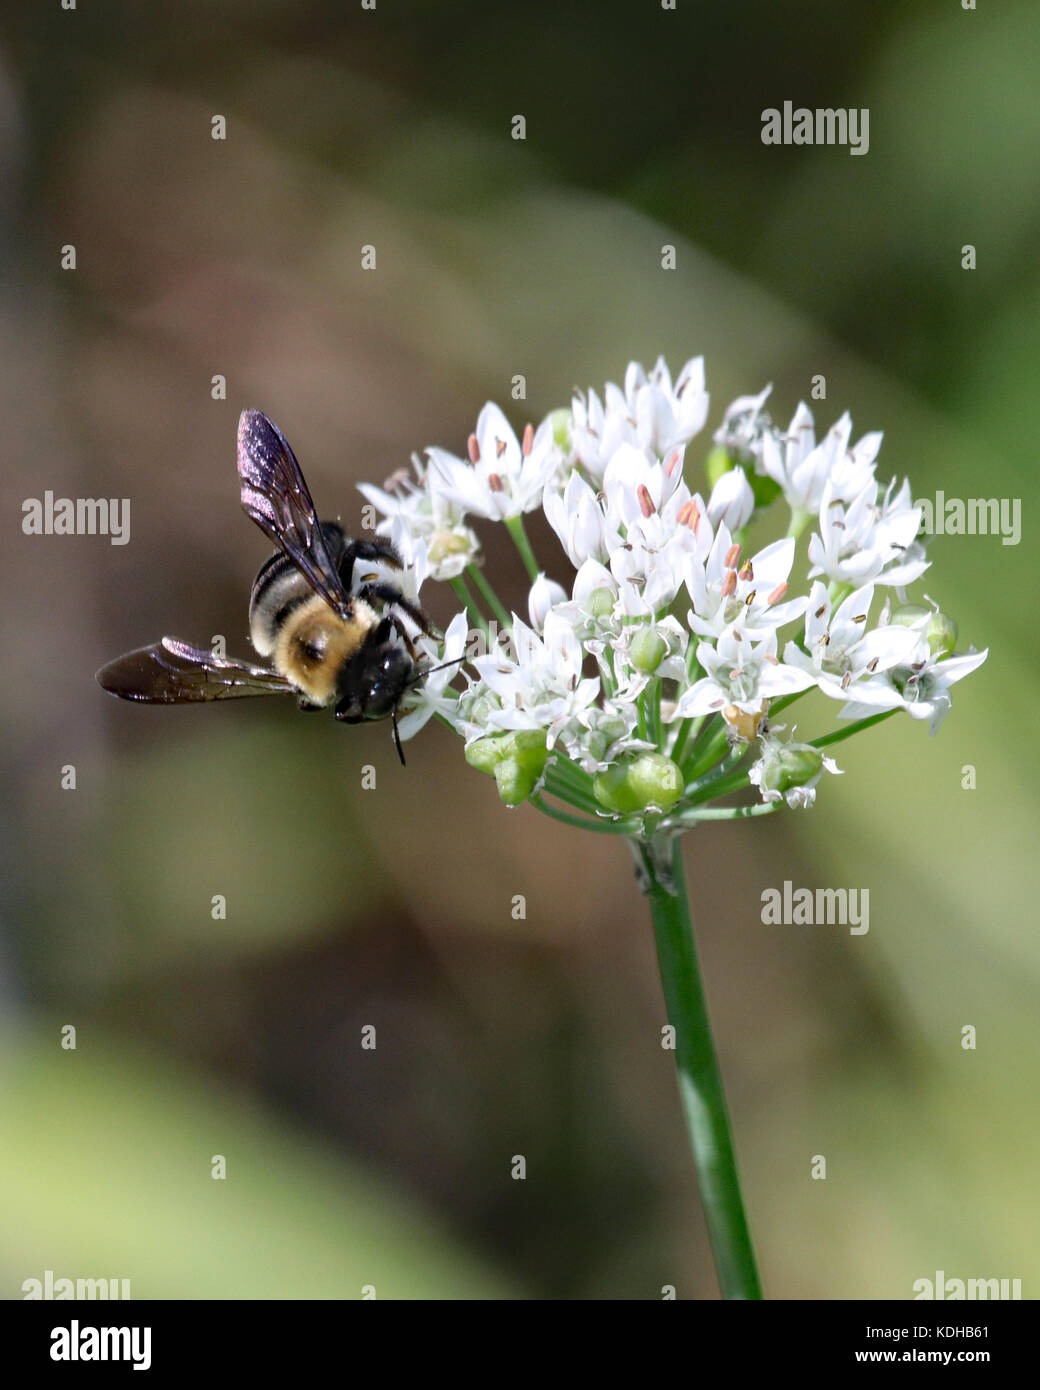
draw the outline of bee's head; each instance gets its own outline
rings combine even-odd
[[[388,644],[376,648],[367,659],[361,673],[358,692],[358,701],[363,717],[367,719],[380,719],[392,714],[413,677],[414,665],[408,654],[400,647]]]

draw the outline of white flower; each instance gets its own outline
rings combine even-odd
[[[735,399],[726,410],[722,424],[714,433],[714,442],[723,447],[733,459],[761,459],[764,437],[774,431],[769,416],[761,409],[773,389],[770,383],[756,396],[744,395]]]
[[[598,480],[619,447],[625,443],[640,449],[648,458],[661,457],[676,448],[682,448],[704,426],[710,401],[705,388],[703,358],[692,358],[684,365],[674,385],[663,357],[659,357],[649,376],[639,362],[629,362],[623,391],[613,383],[607,383],[602,403],[594,391],[576,394],[572,402],[572,445],[577,459],[590,475]]]
[[[833,582],[858,586],[868,582],[904,586],[916,580],[928,567],[922,547],[915,542],[921,519],[921,508],[912,506],[908,482],[893,496],[893,484],[889,486],[882,503],[878,505],[878,482],[873,478],[851,501],[843,500],[830,480],[825,484],[819,510],[819,532],[812,535],[809,542],[810,578],[823,574]]]
[[[950,687],[981,665],[988,657],[988,650],[934,660],[927,639],[918,634],[918,640],[906,661],[855,687],[855,698],[840,711],[839,718],[857,720],[887,709],[903,708],[912,718],[928,721],[930,733],[935,735],[952,707]]]
[[[814,683],[810,674],[779,662],[776,656],[777,637],[774,629],[755,642],[736,624],[721,634],[715,647],[703,641],[697,647],[697,659],[707,674],[682,693],[671,716],[671,720],[719,712],[731,705],[746,714],[756,715],[761,712],[763,701],[809,688]]]
[[[557,467],[558,457],[551,420],[545,419],[536,431],[526,430],[521,444],[500,408],[489,401],[480,412],[470,446],[471,462],[464,461],[442,449],[426,450],[440,492],[465,514],[479,515],[492,520],[505,520],[529,512],[541,504],[544,486]]]
[[[359,491],[384,517],[376,528],[376,535],[390,535],[395,521],[400,521],[403,529],[394,533],[425,542],[430,577],[439,580],[449,580],[456,577],[479,556],[480,544],[473,531],[462,524],[463,514],[437,486],[429,471],[417,456],[413,455],[412,461],[416,476],[414,480],[405,474],[389,480],[383,489],[367,484],[358,484]]]
[[[850,699],[849,692],[856,684],[907,660],[919,639],[918,634],[907,626],[885,625],[867,631],[868,618],[874,595],[874,585],[868,584],[848,595],[833,614],[827,590],[819,581],[814,581],[805,620],[805,652],[792,641],[784,649],[784,662],[810,673],[821,692],[835,699]]]
[[[724,522],[731,533],[742,529],[751,518],[755,504],[754,494],[743,468],[736,467],[727,471],[716,483],[708,500],[707,513],[713,528]]]
[[[539,573],[531,586],[528,597],[528,611],[532,627],[539,631],[543,629],[545,619],[552,608],[567,600],[566,592],[560,584],[547,578],[544,573]]]
[[[509,652],[498,642],[488,655],[475,657],[471,663],[484,683],[500,703],[500,708],[487,711],[487,731],[494,730],[546,729],[549,749],[571,721],[595,702],[601,690],[598,677],[581,678],[585,652],[566,619],[555,608],[547,613],[542,636],[513,615]]]
[[[693,559],[687,566],[686,584],[694,607],[688,618],[692,631],[703,636],[717,636],[738,621],[751,638],[775,629],[802,615],[809,601],[807,595],[784,601],[788,590],[788,580],[796,551],[795,539],[788,538],[772,543],[742,562],[739,548],[733,543],[728,528],[721,524],[705,564]]]
[[[607,521],[603,507],[595,490],[575,471],[570,475],[562,492],[547,489],[544,495],[543,506],[545,515],[573,565],[578,569],[590,558],[605,562],[620,539],[615,526]]]
[[[402,741],[410,739],[437,713],[454,720],[458,697],[456,692],[446,690],[450,683],[459,673],[458,660],[463,654],[469,629],[467,614],[460,612],[454,616],[445,633],[443,650],[439,653],[433,639],[425,638],[423,644],[424,654],[435,667],[407,696],[408,710],[398,719],[398,733]]]
[[[755,470],[770,477],[780,486],[789,505],[795,510],[812,514],[819,510],[826,485],[830,484],[832,497],[847,500],[864,489],[873,477],[872,466],[881,442],[881,433],[867,434],[850,453],[848,446],[852,425],[851,418],[847,412],[836,422],[820,445],[816,445],[812,413],[804,403],[800,403],[782,439],[771,433],[763,435],[760,461]]]

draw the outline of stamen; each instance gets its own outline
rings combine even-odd
[[[787,581],[782,581],[768,596],[766,601],[767,605],[771,605],[777,602],[784,597],[789,587]]]
[[[501,458],[505,452],[507,447],[505,441],[501,440],[496,435],[495,439],[496,453],[496,458]]]
[[[751,582],[754,578],[753,570],[751,560],[747,559],[744,563],[739,572],[739,578],[746,582]]]
[[[721,597],[726,598],[730,596],[735,592],[737,580],[736,572],[731,569],[727,569],[721,588]]]
[[[500,476],[496,473],[491,473],[488,477],[488,483],[489,489],[493,492],[499,493],[504,491],[504,485]]]
[[[740,548],[739,544],[733,544],[727,551],[723,561],[724,567],[735,571],[740,558]]]
[[[467,443],[467,448],[469,459],[474,465],[480,461],[480,452],[479,443],[475,434],[470,434]]]
[[[644,517],[648,518],[652,516],[656,511],[653,501],[648,490],[644,484],[640,484],[637,489],[637,495],[641,511]]]
[[[533,446],[534,432],[533,425],[529,422],[525,427],[522,440],[522,453],[525,457],[530,455]]]

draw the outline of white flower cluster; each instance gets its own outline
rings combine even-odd
[[[768,717],[771,703],[814,688],[841,705],[838,717],[854,721],[901,707],[936,730],[950,708],[950,686],[981,664],[987,652],[952,656],[955,630],[935,607],[907,605],[905,589],[928,569],[908,482],[881,484],[875,474],[881,434],[867,434],[853,445],[851,419],[845,413],[817,444],[812,413],[801,403],[784,431],[762,410],[770,390],[733,401],[714,437],[713,485],[705,498],[683,475],[687,447],[709,417],[703,360],[695,357],[673,379],[661,358],[650,372],[631,362],[621,385],[583,394],[519,438],[500,409],[490,402],[482,409],[464,459],[432,447],[410,474],[383,488],[360,488],[413,572],[415,592],[426,577],[449,581],[468,606],[426,652],[432,664],[468,661],[434,670],[410,698],[400,728],[406,738],[437,714],[464,736],[468,747],[488,738],[516,735],[565,759],[590,779],[649,755],[677,762],[680,790],[704,783],[704,760],[758,759],[747,773],[766,799],[810,806],[821,771],[838,769],[809,745],[786,742]],[[488,598],[479,542],[471,521],[503,521],[517,540],[531,576],[527,621],[513,614],[508,631],[486,629],[467,575]],[[534,568],[522,517],[540,508],[563,550],[547,562],[553,580]],[[781,497],[790,512],[785,536],[751,551],[746,530]],[[801,558],[804,583],[792,590],[792,572]]]

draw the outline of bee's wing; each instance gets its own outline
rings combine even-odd
[[[310,494],[293,451],[279,429],[261,412],[247,409],[240,417],[238,436],[238,470],[241,481],[241,501],[246,513],[288,557],[318,595],[341,617],[350,617],[351,602],[328,551]]]
[[[124,699],[147,703],[172,704],[201,702],[244,697],[296,693],[290,684],[268,668],[227,658],[214,657],[208,650],[195,648],[174,638],[164,637],[161,641],[118,657],[98,671],[96,679],[105,690]]]

